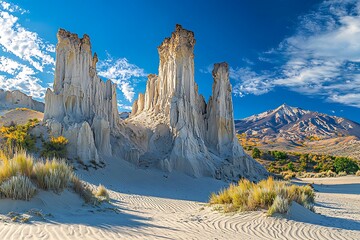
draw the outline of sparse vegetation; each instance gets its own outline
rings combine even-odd
[[[360,176],[360,171],[359,169],[356,173],[356,176]]]
[[[52,160],[46,160],[44,164],[44,162],[37,162],[34,166],[33,171],[37,181],[39,187],[45,190],[52,190],[56,192],[61,192],[68,184],[73,172],[70,166],[66,164],[65,160],[58,160],[54,159]]]
[[[260,158],[256,158],[259,162],[265,166],[269,172],[281,175],[285,180],[289,180],[295,177],[333,177],[340,176],[339,172],[345,172],[348,174],[355,174],[360,169],[358,161],[345,157],[340,157],[318,154],[300,153],[294,152],[272,151],[267,151],[261,150],[255,147],[251,147],[251,154],[256,153],[256,156],[260,156]]]
[[[72,186],[73,190],[78,194],[79,194],[81,198],[83,198],[86,203],[93,205],[98,205],[100,202],[98,198],[93,194],[93,192],[89,186],[81,181],[76,175],[73,175],[71,178]]]
[[[36,192],[36,188],[27,176],[19,175],[15,176],[13,176],[9,179],[1,183],[0,187],[1,193],[5,195],[5,197],[14,199],[19,200],[29,200],[34,196]]]
[[[94,194],[95,194],[95,196],[102,200],[103,200],[109,201],[109,195],[107,190],[104,186],[100,184],[97,188]]]
[[[45,190],[52,190],[58,193],[62,191],[67,187],[72,186],[75,192],[79,194],[88,203],[95,204],[108,199],[107,189],[103,186],[99,186],[97,193],[100,196],[97,198],[89,187],[81,182],[81,180],[76,177],[71,167],[63,160],[56,159],[48,160],[37,159],[31,156],[24,151],[17,151],[11,156],[6,154],[2,151],[0,151],[0,196],[10,198],[28,200],[36,194],[36,186]]]
[[[63,136],[58,136],[60,137],[52,137],[51,136],[50,141],[46,142],[43,143],[43,149],[41,152],[41,156],[49,158],[53,157],[60,158],[65,158],[67,157],[67,153],[66,146],[68,144],[68,140]]]
[[[255,158],[260,158],[261,156],[261,151],[257,148],[253,148],[252,151],[252,157]]]
[[[11,124],[8,126],[2,126],[0,129],[0,136],[4,138],[6,141],[6,146],[9,148],[23,149],[29,151],[34,151],[35,149],[36,138],[30,134],[29,135],[29,131],[40,121],[37,119],[30,119],[27,123],[23,125],[19,125]]]
[[[359,169],[359,167],[357,163],[353,160],[349,158],[343,157],[337,157],[334,161],[333,166],[334,164],[334,168],[337,173],[344,172],[348,173],[349,174],[355,174]]]
[[[244,179],[240,180],[237,185],[231,184],[228,188],[221,191],[217,194],[213,193],[210,198],[210,204],[220,205],[222,210],[226,212],[241,211],[250,211],[262,209],[268,210],[268,214],[272,215],[275,213],[285,213],[292,201],[296,202],[311,210],[313,209],[314,198],[315,196],[313,189],[309,186],[300,186],[292,185],[283,181],[276,181],[271,177],[266,180],[261,181],[256,184]]]

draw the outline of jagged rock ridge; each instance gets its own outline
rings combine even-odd
[[[216,176],[222,178],[235,178],[241,176],[256,179],[266,175],[266,171],[256,162],[244,153],[235,136],[231,90],[228,67],[226,63],[215,64],[213,72],[214,81],[213,86],[213,93],[208,103],[198,93],[198,87],[194,80],[194,56],[193,52],[195,43],[194,33],[184,29],[178,24],[170,39],[166,38],[158,48],[160,58],[159,75],[149,75],[145,94],[139,94],[138,98],[134,103],[131,115],[127,122],[137,126],[142,125],[148,128],[143,131],[138,131],[134,127],[132,140],[142,148],[141,162],[152,163],[167,171],[177,170],[196,176]]]
[[[28,108],[36,111],[43,112],[44,112],[44,103],[35,100],[30,96],[27,95],[23,93],[18,90],[10,91],[5,91],[1,89],[0,90],[0,108],[3,109],[8,109],[20,107]]]

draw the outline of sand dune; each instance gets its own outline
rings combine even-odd
[[[300,183],[316,181],[317,198],[316,214],[304,209],[296,204],[292,204],[291,211],[287,217],[266,217],[262,211],[233,214],[225,214],[215,211],[205,204],[210,192],[219,190],[227,185],[223,182],[208,178],[195,179],[181,174],[174,174],[168,175],[156,170],[137,169],[125,162],[112,160],[105,169],[85,171],[78,171],[79,175],[93,185],[103,184],[110,190],[111,204],[103,204],[99,207],[84,206],[81,199],[74,193],[66,191],[59,195],[47,192],[41,192],[30,202],[7,200],[0,200],[1,217],[0,236],[4,239],[178,239],[332,239],[360,239],[360,200],[358,196],[360,187],[360,177],[348,177],[325,179],[306,179]],[[31,218],[30,223],[12,223],[6,215],[10,211],[22,213],[34,208],[42,210],[43,214],[52,214],[44,219],[40,219],[35,216]]]

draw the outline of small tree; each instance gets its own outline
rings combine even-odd
[[[286,152],[278,151],[272,151],[272,156],[274,156],[275,160],[284,160],[288,158],[287,154]]]
[[[359,168],[358,164],[353,160],[349,158],[345,157],[336,157],[335,161],[334,162],[334,166],[335,170],[337,173],[341,172],[345,172],[349,174],[351,173],[355,173]]]
[[[260,158],[261,154],[261,152],[258,148],[254,147],[256,148],[253,148],[252,153],[252,158]]]
[[[288,170],[293,171],[295,171],[295,168],[293,162],[288,163],[288,167],[287,165],[288,169]]]

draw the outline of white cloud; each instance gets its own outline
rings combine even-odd
[[[46,43],[39,37],[37,33],[33,32],[27,30],[18,23],[19,18],[6,11],[0,11],[0,45],[4,51],[9,52],[13,54],[21,59],[26,61],[32,65],[36,69],[42,72],[45,65],[52,65],[55,63],[49,52],[53,52],[54,47],[50,44]]]
[[[23,64],[21,64],[11,59],[1,56],[0,57],[0,89],[10,90],[14,90],[16,89],[21,91],[36,98],[43,98],[45,93],[45,88],[40,85],[41,81],[35,75],[35,71],[31,68]]]
[[[14,12],[19,12],[21,14],[28,13],[28,11],[23,9],[16,5],[15,4],[3,1],[0,0],[0,9],[8,11],[13,13]]]
[[[126,99],[130,102],[133,100],[135,93],[134,87],[135,83],[135,80],[146,76],[145,70],[137,66],[128,62],[129,61],[125,58],[114,59],[108,54],[107,60],[102,61],[101,60],[97,66],[98,68],[98,74],[103,77],[110,79],[115,82],[120,90],[124,95]]]
[[[325,1],[319,5],[318,9],[300,18],[300,24],[294,35],[285,39],[280,43],[278,48],[274,49],[262,54],[259,60],[277,64],[281,58],[283,64],[274,68],[271,73],[262,71],[257,73],[248,68],[242,69],[237,69],[238,75],[229,75],[238,82],[234,88],[234,92],[242,96],[246,94],[262,94],[267,92],[277,86],[287,87],[293,90],[307,95],[322,96],[327,100],[353,106],[360,107],[360,76],[360,2],[355,0],[333,0]]]
[[[132,106],[123,104],[123,103],[120,102],[122,101],[118,101],[117,103],[119,110],[124,111],[124,110],[127,111],[131,111],[132,110]]]
[[[47,67],[52,68],[55,62],[51,55],[55,50],[54,45],[48,43],[39,37],[37,33],[28,30],[20,24],[18,16],[29,12],[14,4],[0,0],[0,84],[0,88],[7,90],[19,90],[27,94],[39,99],[43,98],[46,90],[42,85],[43,84],[38,77],[39,72],[43,72]]]

